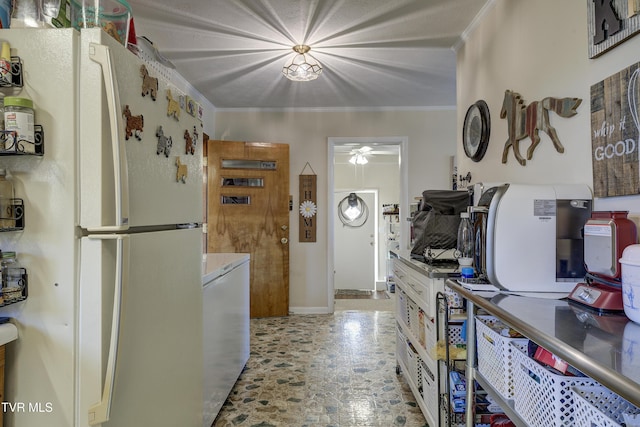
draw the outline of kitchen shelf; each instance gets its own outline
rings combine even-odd
[[[5,216],[4,213],[0,213],[0,232],[19,231],[23,230],[25,225],[24,204],[23,200],[19,198],[15,198],[11,200],[10,209],[7,206],[7,210],[10,210]],[[11,225],[6,225],[9,223]]]
[[[467,382],[479,378],[482,385],[482,379],[477,371],[477,365],[473,343],[476,335],[474,318],[476,309],[481,309],[494,316],[532,341],[543,347],[613,392],[635,405],[640,407],[640,376],[632,378],[624,374],[632,373],[623,361],[625,340],[636,338],[636,329],[640,328],[622,314],[608,315],[600,315],[565,300],[559,300],[502,294],[486,297],[464,288],[454,280],[447,280],[446,285],[467,300],[467,344],[468,357]],[[488,391],[496,400],[500,397],[498,393],[491,393],[490,386]],[[518,425],[524,425],[518,420],[512,420]],[[467,425],[473,425],[471,420],[467,418]]]
[[[0,131],[0,142],[5,147],[0,150],[0,156],[28,155],[37,156],[42,156],[44,153],[44,131],[42,126],[36,124],[34,127],[34,135],[35,143],[33,144],[34,152],[29,152],[25,151],[25,144],[32,144],[28,141],[18,140],[15,132],[6,130]]]
[[[3,293],[0,304],[0,307],[2,307],[10,305],[26,300],[28,296],[28,276],[27,271],[24,267],[19,267],[21,278],[21,289],[16,289],[9,292],[3,287],[2,292]]]
[[[11,75],[12,77],[11,82],[0,81],[0,88],[19,88],[23,87],[22,60],[17,56],[11,56]]]

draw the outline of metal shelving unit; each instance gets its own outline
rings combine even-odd
[[[20,140],[16,132],[0,130],[0,156],[21,156],[25,155],[40,156],[44,155],[44,131],[42,125],[34,124],[34,143]],[[2,272],[2,292],[0,296],[0,307],[10,305],[28,299],[28,277],[27,270],[22,267],[12,267]],[[7,232],[22,231],[25,226],[25,208],[23,198],[12,198],[0,214],[0,232]],[[0,81],[0,89],[5,95],[17,93],[24,87],[22,59],[17,56],[11,56],[9,75],[9,79]],[[7,271],[10,272],[12,287],[5,288]]]
[[[640,374],[636,379],[623,374],[623,367],[620,361],[623,353],[624,329],[630,321],[623,315],[599,315],[563,300],[557,300],[495,293],[491,295],[475,293],[463,287],[454,280],[447,280],[446,285],[459,294],[467,301],[467,355],[468,361],[466,373],[467,385],[477,380],[505,410],[516,425],[526,425],[513,410],[513,404],[504,401],[478,373],[474,343],[476,338],[475,314],[478,309],[482,309],[554,354],[613,392],[636,406],[640,406]],[[474,426],[473,417],[469,405],[473,398],[473,387],[467,387],[467,409],[466,426]]]

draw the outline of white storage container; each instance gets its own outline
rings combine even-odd
[[[421,374],[420,366],[422,362],[415,348],[413,348],[411,344],[407,343],[406,345],[407,363],[407,373],[418,390],[422,387]]]
[[[574,377],[555,374],[512,344],[508,344],[513,347],[512,352],[514,359],[514,396],[515,410],[528,425],[533,427],[544,426],[575,426],[575,415],[574,397],[571,388],[577,386],[594,386],[599,384],[594,380],[587,377]]]
[[[401,289],[397,289],[396,294],[396,312],[399,319],[405,326],[409,326],[409,317],[408,298],[405,292]]]
[[[621,265],[621,273],[623,296],[623,301],[624,311],[628,318],[637,323],[640,323],[640,244],[634,244],[626,247],[623,252],[622,257],[619,261]]]
[[[576,421],[575,425],[578,427],[620,427],[624,425],[624,413],[633,415],[640,414],[640,409],[627,401],[621,397],[602,386],[594,387],[572,387],[575,405]]]
[[[398,327],[396,327],[396,359],[400,362],[406,367],[408,366],[407,349],[407,345],[408,345],[406,337]]]
[[[492,316],[476,316],[476,326],[478,366],[479,372],[500,395],[504,399],[509,400],[514,398],[514,382],[513,373],[515,365],[513,352],[517,348],[523,351],[527,350],[528,339],[524,338],[511,338],[502,336],[491,327],[500,324],[499,320]]]

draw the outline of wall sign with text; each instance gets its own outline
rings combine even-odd
[[[588,39],[589,58],[593,58],[598,56],[626,40],[640,31],[640,0],[587,0],[588,10]]]
[[[301,175],[299,177],[299,198],[300,202],[299,209],[299,242],[316,242],[317,208],[317,175]]]
[[[591,133],[594,197],[620,196],[636,194],[640,194],[640,180],[638,170],[638,154],[640,131],[640,63],[637,63],[591,86]]]

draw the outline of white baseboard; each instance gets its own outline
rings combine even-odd
[[[333,309],[329,309],[329,307],[289,307],[289,312],[292,314],[333,314]]]

